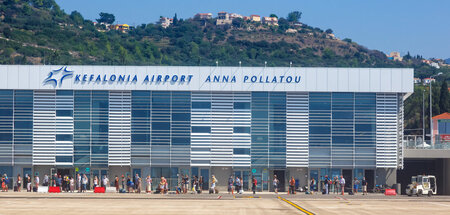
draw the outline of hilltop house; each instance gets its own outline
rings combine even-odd
[[[387,54],[388,59],[392,60],[401,61],[402,61],[403,58],[401,56],[399,52],[391,52],[388,56]]]
[[[216,25],[221,25],[230,24],[231,26],[232,22],[232,19],[230,18],[230,14],[226,12],[219,12],[218,15],[218,17],[216,21]]]
[[[160,19],[158,23],[159,24],[164,28],[166,28],[170,26],[172,23],[173,25],[173,18],[164,17],[160,17]]]
[[[278,18],[276,17],[263,17],[263,23],[267,25],[273,25],[278,26]]]
[[[205,20],[206,19],[212,19],[212,13],[199,13],[195,14],[194,18],[197,19]]]
[[[261,17],[258,15],[251,15],[250,18],[251,21],[256,22],[261,22]]]

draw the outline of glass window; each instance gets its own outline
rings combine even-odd
[[[234,109],[250,109],[250,102],[234,102]]]
[[[0,133],[0,141],[12,141],[12,133]]]
[[[150,117],[150,111],[149,109],[145,110],[139,110],[133,109],[132,111],[132,115],[133,119],[135,117],[148,117],[146,118]]]
[[[250,127],[234,127],[233,129],[233,133],[250,133]]]
[[[170,123],[168,122],[152,122],[152,130],[170,130]]]
[[[211,102],[192,102],[192,108],[195,109],[210,109],[211,107]]]
[[[211,133],[211,127],[209,126],[192,126],[192,133]]]
[[[172,121],[190,121],[190,113],[172,113]]]
[[[72,162],[72,156],[56,156],[55,159],[56,157],[56,162]]]
[[[68,96],[72,96],[73,95],[73,91],[71,90],[57,90],[56,93],[56,95]]]
[[[133,144],[134,143],[138,142],[142,143],[145,143],[150,142],[150,134],[139,134],[133,133],[131,136]]]
[[[15,121],[14,124],[14,128],[17,129],[30,129],[34,126],[33,125],[32,121]]]
[[[240,155],[250,155],[250,148],[234,148],[233,150],[233,154]]]
[[[172,137],[172,144],[175,145],[190,145],[190,138],[188,137]]]
[[[56,116],[71,117],[73,116],[73,111],[71,110],[56,110]]]
[[[70,134],[56,134],[56,141],[71,141],[73,140],[73,136]]]

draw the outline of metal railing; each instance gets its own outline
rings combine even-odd
[[[435,143],[436,144],[432,145],[430,140],[423,140],[422,136],[416,135],[405,135],[404,144],[405,149],[439,149],[450,150],[450,141],[448,141],[441,139],[439,135],[435,135]]]

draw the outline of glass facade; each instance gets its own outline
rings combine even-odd
[[[295,120],[288,124],[287,113],[292,106],[287,92],[262,92],[240,93],[233,92],[203,93],[184,91],[131,91],[131,99],[120,101],[131,106],[131,118],[127,118],[131,127],[131,155],[131,166],[152,166],[156,167],[179,166],[213,166],[214,153],[222,156],[220,162],[257,169],[259,177],[263,177],[263,168],[282,169],[289,167],[286,162],[289,151],[286,137],[289,132],[288,128]],[[375,168],[377,164],[377,93],[356,93],[312,92],[306,94],[306,100],[293,104],[305,106],[309,114],[300,116],[307,119],[308,167],[329,169],[336,168]],[[111,101],[111,91],[68,90],[40,91],[41,95],[56,95],[46,100],[58,104],[69,99],[72,103],[55,108],[50,116],[73,123],[73,134],[65,132],[50,134],[55,142],[73,142],[73,149],[53,157],[56,163],[69,163],[81,167],[91,166],[99,168],[108,167],[109,139],[112,134],[110,128],[112,112]],[[34,90],[0,90],[0,146],[1,150],[0,165],[9,165],[13,163],[30,165],[33,149],[33,132]],[[171,175],[166,173],[152,172],[156,175]],[[215,147],[220,143],[224,148]],[[193,147],[194,138],[197,145]],[[55,123],[49,119],[49,124]],[[330,170],[329,175],[335,174]]]

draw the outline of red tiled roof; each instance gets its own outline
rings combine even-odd
[[[433,120],[436,119],[450,119],[450,113],[446,112],[447,113],[443,113],[439,115],[435,116],[432,118]]]

